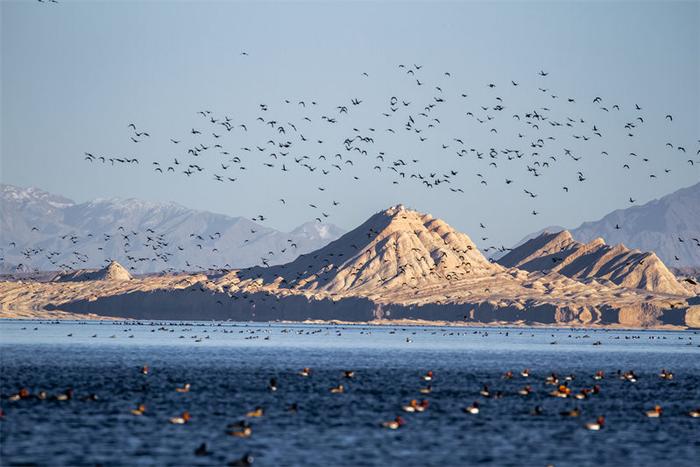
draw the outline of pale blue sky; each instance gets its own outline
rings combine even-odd
[[[640,203],[700,181],[700,164],[691,167],[700,136],[700,2],[487,2],[387,2],[264,3],[222,2],[64,2],[46,5],[31,1],[2,1],[2,119],[0,180],[4,183],[37,187],[82,201],[98,197],[130,197],[177,202],[190,207],[249,217],[265,214],[269,226],[287,230],[320,214],[307,203],[322,205],[330,221],[349,230],[381,208],[400,202],[441,217],[472,236],[479,245],[510,244],[530,232],[552,224],[574,226],[628,205],[630,195]],[[227,173],[238,181],[220,184],[212,178],[223,157],[211,152],[194,159],[183,154],[189,142],[211,143],[213,138],[194,140],[189,133],[191,128],[207,129],[197,111],[207,109],[250,127],[250,131],[235,130],[221,138],[226,149],[244,158],[247,170]],[[353,129],[377,128],[374,150],[387,152],[381,175],[373,169],[375,153],[326,176],[302,168],[289,158],[308,154],[315,165],[331,166],[314,158],[344,152],[342,141]],[[271,137],[270,128],[255,122],[256,116],[299,122],[307,113],[315,120],[302,131],[309,140],[324,139],[324,145],[293,146],[286,160],[273,160],[253,149]],[[425,144],[403,129],[403,119],[390,121],[381,116],[393,94],[421,106],[439,94],[433,87],[440,86],[447,101],[433,112],[441,123],[427,132]],[[510,115],[544,107],[551,108],[551,120],[585,119],[582,128],[543,130],[518,138],[521,127]],[[457,171],[450,185],[466,193],[452,193],[445,184],[429,191],[414,180],[401,180],[386,167],[397,158],[420,160],[407,174]],[[166,165],[174,158],[208,167],[202,176],[162,175],[153,172],[153,160]],[[142,159],[139,167],[112,167],[84,162],[83,153],[129,155]],[[529,155],[513,162],[499,154],[498,169],[488,166],[490,147],[518,149]],[[524,167],[554,154],[558,162],[535,178]],[[565,139],[595,125],[604,129],[604,137],[585,142]],[[556,132],[557,138],[532,159],[530,141]],[[480,161],[473,153],[458,158],[455,137],[487,155]],[[422,64],[420,89],[398,64]],[[136,145],[130,140],[129,121],[152,135]],[[477,124],[466,112],[498,115],[494,123]],[[623,125],[641,115],[646,120],[628,137]],[[479,105],[494,106],[496,96],[503,98],[505,112],[481,111]],[[297,100],[318,101],[317,109],[300,110]],[[619,104],[623,111],[603,113],[599,106]],[[332,126],[319,119],[321,115],[335,116],[341,123]],[[666,141],[687,148],[687,154],[665,148]],[[489,241],[481,241],[480,221],[487,225]],[[578,163],[562,153],[566,147],[582,158]],[[339,115],[336,105],[350,106],[350,116]],[[356,108],[349,103],[354,96],[364,102]],[[535,200],[523,193],[524,188],[539,195]],[[184,140],[179,146],[168,142],[171,137]],[[594,96],[604,97],[601,105],[591,103]],[[577,181],[577,171],[584,173],[585,182]],[[263,103],[270,107],[266,114],[258,109]],[[542,68],[550,73],[544,78],[537,75]],[[277,163],[274,169],[261,165],[265,162]],[[342,203],[331,210],[330,200]],[[663,116],[673,114],[672,125]]]

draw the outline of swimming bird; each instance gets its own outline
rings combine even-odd
[[[244,420],[230,425],[226,428],[228,428],[227,434],[231,436],[243,438],[249,438],[252,434],[252,426],[246,421]]]
[[[190,383],[186,383],[183,387],[176,387],[176,392],[183,393],[185,393],[190,391],[191,384]]]
[[[464,408],[463,410],[465,413],[474,414],[479,414],[480,411],[478,402],[474,401],[470,406]]]
[[[246,467],[252,465],[254,461],[254,456],[250,453],[246,453],[245,455],[240,458],[230,462],[227,465],[230,467]]]
[[[168,420],[172,424],[184,424],[188,423],[191,418],[191,417],[188,411],[184,411],[181,416],[177,417],[173,417]]]
[[[596,420],[595,422],[589,422],[584,425],[584,427],[588,430],[594,431],[598,431],[602,429],[605,423],[605,417],[601,416],[599,416]]]
[[[570,417],[578,417],[580,414],[580,409],[577,407],[571,410],[559,412],[561,416]]]
[[[397,416],[394,420],[382,422],[381,425],[382,427],[387,428],[392,430],[396,430],[398,429],[405,424],[405,422],[401,416]]]
[[[143,415],[146,411],[146,406],[143,404],[139,404],[136,409],[132,409],[130,412],[134,415],[139,416]]]
[[[211,453],[207,450],[207,446],[206,443],[202,443],[195,449],[194,454],[197,456],[205,456],[210,454]]]
[[[263,416],[264,414],[264,409],[259,406],[254,409],[254,410],[247,412],[245,416],[247,417],[254,418],[258,418]]]
[[[31,394],[28,388],[21,388],[18,392],[18,393],[8,396],[8,400],[11,401],[17,401],[21,399],[27,399],[31,397]]]
[[[67,401],[72,399],[74,390],[70,388],[66,389],[63,393],[59,394],[54,397],[54,400],[59,401]]]
[[[645,415],[650,418],[659,418],[662,414],[663,410],[661,406],[655,404],[654,408],[645,412]]]

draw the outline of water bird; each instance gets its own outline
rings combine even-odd
[[[188,423],[191,418],[191,417],[188,411],[184,411],[181,416],[169,418],[169,422],[172,424],[184,424]]]
[[[264,410],[262,407],[258,406],[253,410],[246,413],[246,417],[257,418],[262,417],[264,414]]]
[[[245,454],[245,455],[240,458],[230,462],[228,464],[229,467],[246,467],[252,465],[254,461],[254,458],[252,454],[248,453]]]
[[[566,411],[559,412],[561,416],[570,417],[576,417],[580,416],[580,410],[577,406],[576,408]]]
[[[229,430],[227,434],[231,436],[243,438],[249,438],[252,434],[252,427],[248,422],[244,421],[237,422],[239,423],[232,424],[228,426]]]
[[[392,430],[396,430],[403,426],[405,422],[401,416],[397,416],[394,420],[386,421],[381,423],[381,426]]]
[[[207,450],[207,446],[206,443],[202,443],[195,449],[194,454],[197,456],[206,456],[210,454],[211,453]]]
[[[478,402],[474,401],[470,406],[464,408],[463,411],[466,413],[473,414],[477,414],[481,411],[480,410]]]
[[[645,415],[650,418],[659,418],[662,414],[663,410],[661,406],[655,404],[654,408],[645,412]]]
[[[30,391],[26,388],[21,388],[18,392],[18,393],[10,395],[8,398],[9,401],[16,401],[22,399],[26,399],[31,397]]]
[[[186,383],[181,387],[176,387],[176,392],[181,393],[186,393],[190,391],[191,385],[190,383]]]
[[[64,391],[64,392],[59,394],[54,397],[54,400],[59,401],[67,401],[72,399],[74,390],[70,388]]]
[[[589,422],[584,425],[584,427],[588,430],[594,431],[598,431],[602,429],[605,423],[605,417],[601,416],[599,416],[596,420],[595,422]]]

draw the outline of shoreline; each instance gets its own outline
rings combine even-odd
[[[310,319],[298,321],[283,320],[261,321],[209,320],[187,319],[141,319],[122,317],[75,313],[56,310],[0,310],[0,324],[4,321],[85,321],[161,322],[177,321],[188,322],[243,324],[261,326],[274,324],[283,325],[353,326],[402,327],[421,327],[478,328],[551,329],[641,331],[683,331],[698,332],[698,328],[668,324],[648,327],[636,327],[619,324],[562,324],[519,321],[465,322],[434,320],[408,319],[377,319],[369,321],[320,320]]]

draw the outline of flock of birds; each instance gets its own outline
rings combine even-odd
[[[355,97],[325,106],[313,99],[285,99],[281,102],[259,104],[257,111],[248,118],[237,118],[203,109],[186,133],[169,138],[171,157],[148,161],[156,175],[195,177],[208,176],[213,183],[237,183],[252,166],[262,166],[279,175],[301,181],[304,176],[318,191],[318,196],[308,200],[311,216],[320,221],[330,216],[321,208],[328,182],[335,175],[365,184],[376,183],[381,174],[390,177],[386,182],[396,185],[414,182],[427,189],[447,189],[452,193],[477,194],[471,185],[502,184],[502,189],[514,188],[515,179],[498,172],[514,165],[527,176],[518,180],[523,195],[534,200],[539,196],[533,188],[559,165],[566,167],[565,160],[574,161],[573,177],[561,172],[554,175],[565,183],[560,187],[564,194],[595,175],[583,172],[581,160],[591,158],[594,152],[626,171],[643,170],[651,181],[680,168],[678,164],[688,152],[685,145],[670,141],[665,142],[665,152],[656,156],[665,160],[662,174],[649,171],[653,156],[637,150],[617,155],[605,146],[619,144],[619,138],[626,138],[625,147],[635,148],[634,140],[651,122],[673,124],[673,115],[649,116],[639,104],[626,108],[597,96],[590,97],[591,108],[583,109],[574,97],[561,96],[550,84],[547,72],[540,71],[536,97],[531,105],[518,109],[510,106],[510,97],[517,103],[521,83],[513,81],[505,85],[489,83],[472,94],[463,89],[449,71],[430,82],[423,65],[401,65],[397,67],[406,80],[415,80],[416,91],[387,97],[377,108],[359,109],[371,105],[362,98]],[[85,161],[110,165],[139,165],[145,158],[85,152]],[[130,122],[128,139],[135,144],[133,152],[152,135]],[[492,136],[487,147],[470,146],[470,141],[485,132]],[[396,148],[410,142],[421,157],[397,153]],[[700,155],[700,145],[694,155],[684,160],[690,167],[700,162],[692,157]],[[369,120],[380,118],[375,126],[361,126]],[[468,170],[468,179],[457,177]],[[268,216],[260,214],[260,221],[266,220]],[[540,214],[535,207],[530,214]],[[637,201],[630,195],[629,203]],[[656,153],[663,148],[651,148]],[[279,202],[286,204],[284,195]]]
[[[268,190],[279,190],[279,207],[294,209],[322,223],[331,219],[341,204],[328,195],[336,185],[355,181],[359,190],[379,184],[401,185],[403,190],[440,190],[457,195],[490,197],[492,193],[479,191],[493,185],[511,197],[520,194],[531,203],[530,215],[542,213],[537,205],[551,184],[561,183],[559,198],[584,187],[600,168],[587,168],[587,164],[606,164],[606,170],[616,170],[638,193],[657,178],[700,166],[700,147],[690,150],[685,143],[667,140],[652,148],[646,139],[639,139],[646,131],[673,134],[674,116],[649,114],[640,104],[626,105],[598,96],[574,97],[556,89],[547,71],[538,72],[534,86],[517,80],[484,83],[480,89],[465,90],[453,73],[430,71],[420,64],[399,64],[397,69],[401,92],[374,103],[361,96],[326,104],[313,99],[287,98],[280,102],[261,102],[249,116],[233,116],[203,108],[185,132],[164,138],[134,122],[125,125],[132,155],[85,152],[84,161],[113,168],[120,166],[149,168],[155,177],[208,178],[210,183],[235,185],[251,175]],[[131,269],[136,270],[142,261],[158,262],[168,271],[168,260],[175,254],[186,255],[185,245],[173,245],[165,239],[168,232],[103,232],[105,242],[119,236]],[[60,269],[72,269],[86,262],[88,255],[75,249],[72,260],[53,264]],[[61,253],[28,246],[22,252],[28,262],[37,255],[55,258]],[[314,194],[302,202],[289,199],[299,195],[295,187],[285,195],[283,186],[307,186]],[[151,254],[137,257],[128,253],[136,235]],[[188,269],[224,269],[232,265],[225,264],[187,264]],[[204,235],[193,233],[193,248],[208,248]],[[257,264],[269,265],[281,251],[269,251]],[[274,215],[262,212],[251,219],[259,224],[269,221]],[[483,252],[507,251],[505,246],[484,246]],[[490,239],[485,222],[481,222],[483,243]],[[75,233],[65,237],[70,246],[80,240]],[[361,80],[372,80],[368,73],[362,73]],[[636,203],[634,193],[626,201]],[[678,242],[691,241],[678,236]]]
[[[208,253],[216,257],[225,256],[225,252],[218,250],[216,242],[222,238],[222,232],[216,231],[210,233],[190,232],[186,242],[174,240],[167,230],[157,231],[151,228],[139,231],[119,225],[113,231],[98,233],[88,233],[82,236],[75,233],[68,233],[58,236],[63,247],[61,250],[39,246],[18,246],[16,241],[10,241],[2,250],[4,254],[18,252],[25,261],[17,266],[18,271],[40,271],[35,264],[46,259],[55,269],[66,272],[78,269],[84,269],[98,262],[105,266],[118,258],[124,258],[129,270],[135,272],[143,269],[140,265],[154,263],[158,265],[158,270],[168,273],[178,272],[177,268],[167,265],[175,255],[185,256],[184,270],[227,270],[236,266],[226,262],[202,264],[190,260],[187,255],[192,251]],[[265,257],[260,258],[260,265],[266,265],[278,255],[296,251],[299,246],[294,238],[288,238],[281,249],[268,251]],[[236,247],[245,248],[254,242],[259,231],[257,227],[251,227],[247,237]],[[25,239],[30,239],[34,232],[38,235],[41,231],[39,227],[32,225],[30,233]],[[96,238],[102,242],[94,251],[88,251]]]

